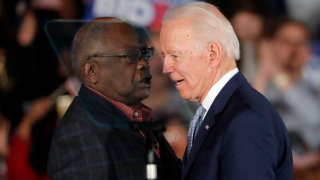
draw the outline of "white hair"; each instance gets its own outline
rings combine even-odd
[[[197,43],[197,47],[201,50],[207,47],[210,42],[214,41],[220,43],[220,44],[228,57],[237,60],[240,58],[240,47],[238,39],[231,24],[222,14],[216,7],[208,3],[202,2],[191,2],[174,8],[167,11],[163,17],[162,22],[163,26],[167,22],[177,20],[182,20],[191,23],[191,27],[195,33]]]

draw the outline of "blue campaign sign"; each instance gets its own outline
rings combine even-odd
[[[171,6],[182,4],[194,1],[196,0],[92,0],[90,4],[88,4],[87,10],[85,18],[89,19],[97,17],[106,16],[116,16],[129,21],[133,22],[138,25],[143,26],[148,26],[150,25],[159,19],[158,17],[163,15],[163,9],[166,9]]]

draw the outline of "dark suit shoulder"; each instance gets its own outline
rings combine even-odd
[[[287,131],[283,121],[278,113],[271,104],[264,96],[249,85],[244,85],[237,90],[234,94],[230,103],[234,103],[238,104],[242,107],[242,110],[237,112],[239,115],[239,119],[246,119],[257,126],[261,127],[262,130],[272,130],[279,137],[287,136]],[[252,118],[248,118],[249,115]],[[244,115],[245,117],[240,116]]]
[[[52,140],[50,150],[48,162],[48,174],[51,179],[107,179],[108,176],[113,177],[111,162],[108,154],[108,150],[105,146],[103,140],[93,124],[86,120],[87,114],[85,109],[77,103],[77,99],[75,99],[57,126]]]
[[[248,85],[243,86],[238,88],[230,98],[225,108],[220,116],[222,119],[229,122],[221,132],[222,139],[221,140],[221,146],[224,147],[221,153],[221,160],[225,162],[222,173],[233,173],[236,178],[239,172],[235,171],[238,167],[242,167],[243,174],[242,176],[248,178],[246,179],[267,177],[270,179],[274,179],[281,176],[286,177],[292,177],[292,160],[289,140],[288,138],[287,131],[281,118],[265,97]]]

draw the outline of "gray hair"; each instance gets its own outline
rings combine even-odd
[[[75,35],[72,43],[71,54],[71,58],[73,70],[79,75],[78,73],[79,69],[80,68],[78,63],[84,60],[88,54],[98,46],[100,45],[99,43],[104,39],[102,35],[106,35],[108,30],[112,24],[116,24],[125,23],[123,20],[111,17],[101,17],[90,21],[84,22],[84,23],[78,30]]]
[[[231,24],[222,14],[216,7],[208,3],[202,2],[191,2],[193,3],[188,3],[169,10],[165,14],[162,20],[162,24],[165,25],[165,23],[169,21],[180,20],[185,20],[191,24],[191,26],[195,33],[197,44],[196,44],[198,49],[201,50],[205,49],[210,42],[214,41],[219,42],[228,57],[237,60],[240,58],[240,47],[238,39]]]

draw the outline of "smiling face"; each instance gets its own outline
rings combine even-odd
[[[137,63],[128,63],[128,59],[125,57],[105,57],[97,56],[99,57],[94,57],[89,60],[83,62],[82,68],[91,86],[104,95],[114,100],[122,102],[129,105],[138,103],[149,96],[151,85],[151,77],[149,69],[149,62],[142,58]],[[88,56],[97,55],[130,55],[136,52],[137,49],[145,45],[140,43],[139,42],[136,32],[132,28],[132,27],[126,24],[121,24],[119,25],[111,25],[111,27],[104,36],[96,41],[93,49]]]
[[[210,75],[212,75],[209,65],[210,54],[206,50],[199,50],[196,45],[196,39],[192,30],[186,21],[171,21],[164,24],[161,31],[160,38],[160,42],[163,59],[163,72],[169,74],[171,79],[174,83],[181,97],[187,100],[194,101],[199,101],[205,97],[208,88],[212,87],[210,85]]]

